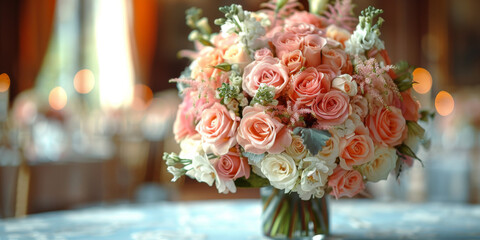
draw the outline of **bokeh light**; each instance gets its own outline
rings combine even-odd
[[[0,74],[0,92],[5,92],[9,89],[10,85],[10,80],[9,76],[5,73],[1,73],[3,74]]]
[[[95,84],[95,79],[94,75],[92,71],[88,69],[83,69],[79,71],[75,74],[74,81],[74,87],[77,92],[82,94],[86,94],[88,93],[94,88]]]
[[[132,104],[133,109],[140,110],[140,111],[144,110],[151,104],[153,97],[153,93],[151,89],[147,86],[143,84],[136,84],[134,90],[134,96]]]
[[[432,86],[432,77],[431,75],[426,69],[422,68],[416,68],[413,72],[413,80],[415,83],[413,84],[413,88],[417,93],[424,94],[430,91]]]
[[[49,98],[49,103],[51,107],[52,108],[56,110],[60,110],[64,108],[67,103],[67,95],[65,90],[61,87],[56,87],[50,91]]]
[[[435,99],[435,107],[439,115],[444,116],[446,116],[452,113],[454,109],[454,100],[453,98],[448,92],[444,91],[440,91],[437,95]]]

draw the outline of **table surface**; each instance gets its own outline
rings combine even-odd
[[[141,240],[188,239],[261,239],[260,226],[261,205],[259,200],[234,200],[191,202],[164,202],[151,204],[98,207],[77,210],[53,212],[31,215],[25,218],[0,220],[0,239],[10,240],[25,239],[45,240],[110,239],[120,240],[127,239]],[[480,205],[433,203],[418,204],[391,202],[380,202],[369,200],[330,200],[331,236],[327,239],[480,239]]]

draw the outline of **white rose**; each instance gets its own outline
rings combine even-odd
[[[331,133],[332,136],[330,138],[323,147],[321,151],[318,152],[317,156],[321,159],[330,162],[335,162],[336,159],[339,155],[339,138],[336,133],[333,130]]]
[[[242,69],[252,61],[248,53],[245,48],[245,47],[240,44],[237,44],[230,46],[225,52],[223,57],[226,62],[230,64],[238,64],[241,70]]]
[[[192,160],[192,164],[187,166],[189,169],[187,170],[186,175],[197,180],[198,181],[207,183],[211,187],[216,178],[218,178],[215,170],[213,166],[208,159],[209,158],[205,155],[196,155]]]
[[[260,168],[263,174],[270,182],[272,186],[279,189],[283,189],[287,192],[291,191],[294,187],[297,181],[298,177],[298,172],[295,163],[294,159],[284,152],[279,154],[268,154],[260,163]]]
[[[291,145],[285,149],[286,154],[287,154],[290,156],[297,162],[303,159],[307,156],[308,152],[303,143],[303,139],[299,136],[297,135],[293,135]]]
[[[319,198],[323,197],[325,187],[327,183],[328,177],[332,174],[334,169],[336,165],[334,161],[328,161],[322,160],[317,157],[307,157],[302,161],[302,165],[306,168],[301,172],[300,182],[299,186],[297,186],[296,190],[300,197],[304,200],[308,200],[312,196]]]
[[[391,148],[380,146],[376,146],[374,156],[374,160],[371,161],[365,164],[360,166],[358,170],[365,176],[368,181],[376,182],[382,180],[386,180],[390,172],[395,168],[397,159],[398,157],[396,153],[396,148]]]
[[[192,159],[199,155],[203,155],[204,153],[200,136],[196,134],[196,136],[184,138],[180,143],[180,146],[181,150],[179,154],[179,157],[183,159]]]
[[[332,87],[341,91],[345,93],[350,96],[355,96],[357,93],[357,84],[353,79],[351,75],[347,74],[343,74],[341,75],[336,77],[332,82]]]

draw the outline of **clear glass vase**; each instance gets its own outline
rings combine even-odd
[[[300,198],[297,193],[293,192],[285,194],[283,190],[279,190],[272,187],[262,187],[260,191],[263,206],[262,217],[262,228],[263,234],[271,239],[311,239],[317,235],[327,236],[329,233],[329,214],[326,197],[318,199],[315,198],[305,201]]]

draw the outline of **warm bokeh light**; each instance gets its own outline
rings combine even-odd
[[[413,88],[417,93],[424,94],[430,91],[432,86],[432,77],[431,75],[426,69],[422,68],[416,68],[413,72],[413,80],[415,83],[413,84]]]
[[[133,97],[132,107],[137,110],[144,110],[151,104],[153,97],[153,93],[151,89],[147,86],[143,84],[136,84],[134,90],[134,99]]]
[[[444,91],[440,91],[437,95],[435,99],[435,107],[439,115],[440,114],[442,116],[446,116],[452,113],[454,109],[454,100],[453,98],[448,92]]]
[[[1,73],[3,74],[0,74],[0,92],[5,92],[9,89],[10,85],[10,80],[9,76],[5,73]]]
[[[65,90],[61,87],[56,87],[50,91],[49,98],[49,103],[52,108],[56,110],[60,110],[64,108],[67,103],[67,95]]]
[[[75,74],[74,81],[74,87],[77,92],[82,94],[86,94],[88,93],[94,88],[95,84],[95,79],[94,75],[92,71],[88,69],[83,69],[79,71]]]
[[[96,44],[98,55],[98,76],[100,99],[101,107],[108,108],[119,108],[125,106],[130,105],[133,99],[134,72],[131,47],[129,27],[127,1],[125,0],[99,0],[98,5],[95,28],[96,38]]]

